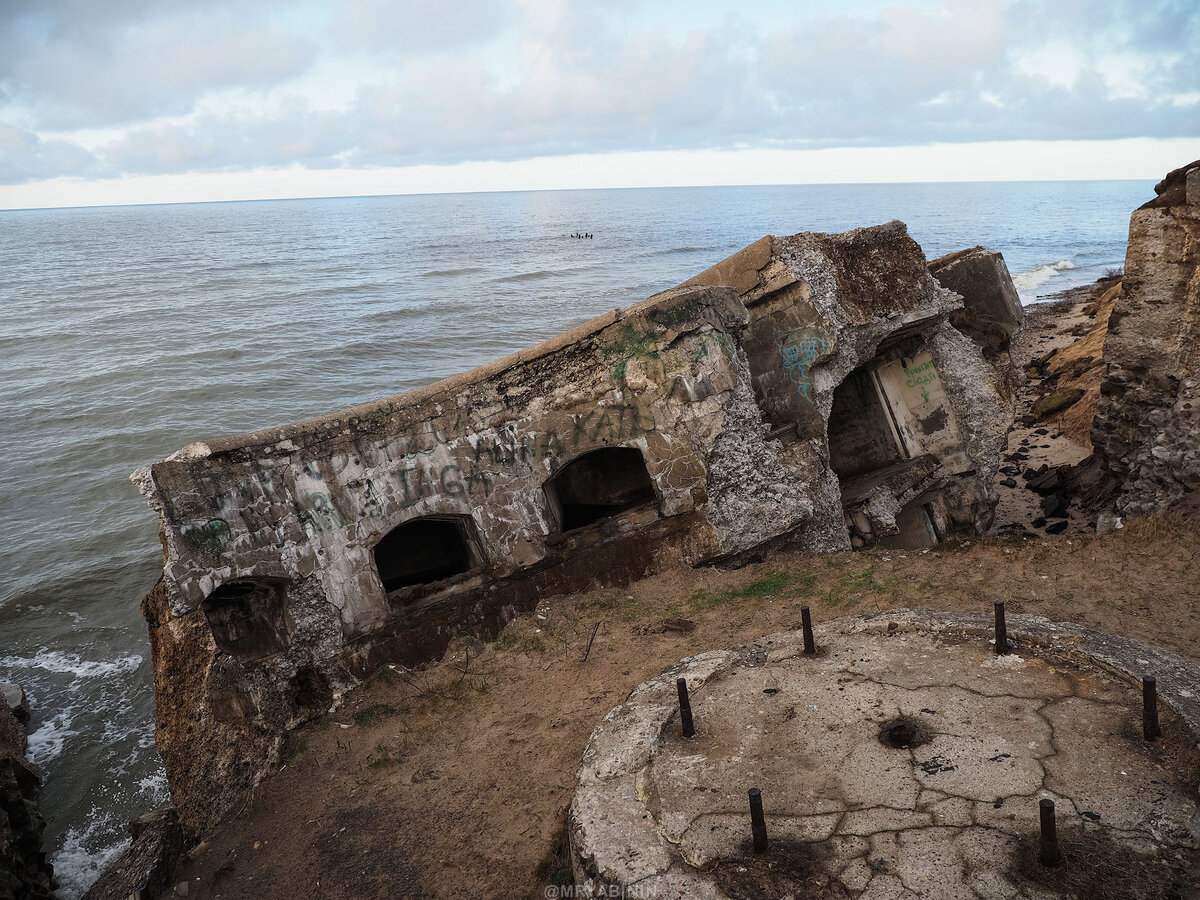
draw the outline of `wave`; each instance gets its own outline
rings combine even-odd
[[[136,671],[143,661],[143,657],[137,654],[99,661],[83,660],[79,655],[55,651],[44,651],[31,658],[9,657],[0,658],[0,668],[8,668],[16,670],[39,668],[55,674],[69,674],[77,678],[88,678],[103,677]]]
[[[421,277],[437,278],[444,277],[453,277],[461,275],[476,273],[484,270],[480,267],[467,267],[465,268],[426,271],[421,273]]]
[[[1076,265],[1069,260],[1064,259],[1053,263],[1040,264],[1031,270],[1012,276],[1012,281],[1018,292],[1031,292],[1061,272],[1076,269]]]
[[[501,283],[514,282],[521,282],[555,277],[563,273],[546,270],[538,270],[531,272],[523,273],[516,275],[494,278],[493,281]]]

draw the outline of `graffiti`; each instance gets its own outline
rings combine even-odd
[[[917,366],[906,368],[906,386],[910,388],[922,386],[936,381],[938,377],[932,358]],[[923,390],[922,393],[927,403],[928,399],[927,392]]]
[[[812,403],[810,371],[814,364],[829,351],[828,341],[822,336],[814,334],[804,335],[793,333],[783,342],[779,344],[779,350],[783,360],[783,366],[797,386],[797,393],[808,401]]]
[[[207,474],[198,480],[213,518],[206,523],[182,527],[180,532],[185,545],[195,553],[218,556],[231,540],[231,526],[221,516],[236,515],[239,531],[246,530],[257,541],[283,548],[296,526],[309,540],[341,530],[360,520],[383,520],[432,497],[469,498],[476,503],[490,498],[499,484],[523,472],[531,476],[538,460],[563,458],[578,447],[612,445],[656,430],[653,414],[648,407],[616,403],[596,407],[556,419],[557,428],[523,431],[514,422],[495,430],[482,429],[447,442],[436,428],[313,459],[263,460],[260,468],[233,481]],[[327,491],[299,487],[305,479],[330,485]],[[690,392],[691,387],[677,378],[671,392]],[[363,465],[375,470],[368,477]]]
[[[181,526],[180,532],[183,542],[187,548],[197,554],[209,556],[219,556],[229,542],[231,531],[227,522],[222,519],[212,519],[202,524]]]

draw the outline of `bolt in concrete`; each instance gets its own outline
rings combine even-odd
[[[678,678],[677,684],[682,731],[683,737],[688,738],[694,736],[695,732],[693,718],[689,700],[687,687],[685,678]]]
[[[804,648],[803,653],[806,655],[815,655],[815,643],[813,634],[810,607],[804,605],[801,610],[802,620],[802,627]]]
[[[751,815],[754,853],[765,853],[767,849],[767,835],[761,797],[761,791],[757,788],[752,788],[748,791]]]
[[[1145,740],[1152,741],[1159,737],[1161,733],[1158,713],[1156,677],[1148,675],[1143,677],[1143,732]]]
[[[1062,858],[1058,843],[1055,816],[1055,804],[1053,800],[1047,799],[1042,799],[1039,804],[1040,810],[1040,834],[1039,861],[1043,866],[1054,867],[1061,864]]]

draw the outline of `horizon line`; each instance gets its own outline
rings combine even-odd
[[[1081,178],[980,179],[849,181],[710,183],[706,184],[602,186],[489,189],[471,189],[431,191],[402,191],[373,193],[317,194],[276,197],[151,201],[131,201],[123,203],[99,203],[53,206],[0,207],[0,213],[56,210],[253,203],[290,202],[312,200],[364,199],[399,197],[427,197],[473,195],[607,191],[683,190],[722,188],[837,187],[864,187],[898,185],[1010,184],[1151,182],[1161,180],[1153,177]]]

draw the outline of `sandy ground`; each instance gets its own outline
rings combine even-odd
[[[1078,530],[1054,537],[1007,535],[907,552],[874,550],[831,555],[780,553],[740,571],[705,569],[666,572],[624,589],[603,589],[554,599],[516,620],[492,644],[460,639],[443,661],[418,672],[385,668],[325,719],[295,735],[287,764],[261,786],[252,802],[197,848],[175,876],[193,898],[538,897],[564,874],[564,823],[577,767],[592,728],[639,683],[685,656],[740,643],[772,631],[798,627],[802,605],[810,605],[817,621],[906,606],[986,613],[994,601],[1005,600],[1010,610],[1078,623],[1154,643],[1200,662],[1200,629],[1194,611],[1200,604],[1200,538],[1193,524],[1173,517],[1132,522],[1122,531],[1098,537],[1077,517]],[[1021,467],[1087,454],[1050,422],[1015,431],[1009,451],[1029,448]],[[1088,324],[1079,301],[1079,321],[1042,311],[1026,331],[1027,354],[1040,356]],[[1019,476],[998,521],[1029,521]]]

